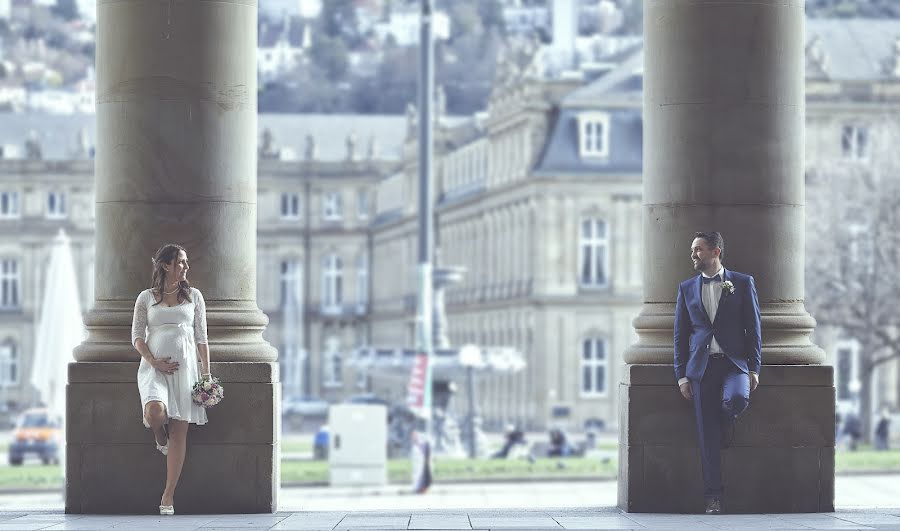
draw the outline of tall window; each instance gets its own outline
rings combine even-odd
[[[342,218],[342,203],[340,194],[337,192],[328,192],[323,197],[323,218],[330,221],[339,220]]]
[[[604,220],[590,218],[582,221],[581,228],[580,255],[580,284],[585,287],[604,287],[608,285],[609,277],[609,252],[608,225]]]
[[[869,152],[869,136],[868,127],[856,124],[854,125],[843,125],[841,141],[843,157],[854,160],[864,160],[868,158]]]
[[[357,191],[357,215],[358,219],[367,219],[369,216],[369,198],[368,189],[362,188]]]
[[[281,262],[281,277],[280,288],[282,305],[293,303],[299,306],[302,302],[302,265],[298,260],[290,259]]]
[[[297,344],[283,343],[279,351],[280,374],[283,395],[288,396],[301,396],[304,392],[303,385],[304,375],[305,353]]]
[[[339,340],[334,336],[327,338],[324,351],[324,361],[323,365],[325,369],[325,373],[324,377],[326,385],[334,385],[342,383],[342,357],[341,359]]]
[[[65,192],[57,191],[52,191],[48,193],[47,200],[47,217],[56,219],[65,218],[67,214],[66,199]]]
[[[610,118],[608,114],[604,113],[584,113],[578,116],[579,136],[579,153],[581,157],[609,157],[609,132]]]
[[[323,262],[323,284],[322,307],[325,312],[333,312],[340,311],[340,307],[342,303],[342,260],[336,255],[328,255]]]
[[[281,218],[287,220],[296,220],[300,218],[300,197],[298,193],[282,193],[281,198]]]
[[[368,278],[369,274],[368,269],[368,257],[366,253],[361,253],[357,259],[357,278],[356,276],[357,283],[356,287],[357,295],[357,312],[364,312],[368,303]]]
[[[20,217],[19,198],[18,192],[14,191],[5,191],[0,193],[0,219],[15,219]]]
[[[14,259],[4,259],[0,261],[0,308],[7,309],[18,308],[20,304],[20,289],[21,281],[18,260]]]
[[[608,387],[608,359],[606,341],[600,338],[588,338],[582,343],[581,372],[581,396],[606,396]]]
[[[859,353],[860,347],[858,341],[851,338],[840,339],[836,344],[835,375],[836,399],[840,402],[848,403],[858,398],[858,394],[860,389],[859,374]]]
[[[835,379],[837,386],[837,400],[851,400],[850,383],[852,379],[853,354],[851,349],[847,348],[841,348],[837,350],[836,362],[837,376]]]
[[[17,344],[11,339],[6,339],[0,346],[0,386],[4,386],[15,385],[19,383],[19,356]]]

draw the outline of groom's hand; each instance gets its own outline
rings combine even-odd
[[[750,382],[750,391],[752,392],[758,387],[759,383],[759,378],[758,374],[754,372],[750,372],[749,374]]]
[[[688,400],[692,400],[693,394],[690,382],[686,382],[679,386],[680,391],[683,397]]]

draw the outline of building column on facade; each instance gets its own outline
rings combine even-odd
[[[831,367],[822,366],[824,352],[809,341],[816,322],[804,309],[804,110],[803,0],[752,3],[741,1],[645,0],[644,185],[643,201],[644,305],[634,323],[640,340],[625,352],[626,371],[620,390],[621,425],[619,507],[634,512],[700,512],[703,508],[703,491],[692,404],[680,397],[672,368],[675,295],[679,282],[695,274],[688,256],[695,230],[718,230],[725,236],[725,267],[755,276],[762,316],[763,362],[760,387],[751,395],[749,410],[738,420],[733,447],[722,452],[726,507],[731,512],[807,512],[834,510],[834,392]]]
[[[154,513],[165,482],[165,461],[155,449],[153,435],[143,427],[141,405],[136,382],[139,356],[130,341],[134,300],[150,283],[152,255],[163,243],[173,242],[185,245],[191,265],[189,280],[205,295],[212,369],[228,391],[225,401],[209,412],[209,424],[191,427],[186,460],[175,498],[179,513],[266,513],[276,511],[279,482],[277,351],[261,337],[268,321],[256,302],[257,216],[256,1],[240,0],[172,2],[109,0],[99,3],[97,65],[96,260],[95,306],[85,317],[90,337],[73,352],[77,361],[68,367],[66,513]]]

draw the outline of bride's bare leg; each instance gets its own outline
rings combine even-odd
[[[178,420],[169,420],[169,449],[167,457],[167,471],[166,484],[160,504],[163,505],[174,505],[173,502],[175,489],[181,473],[186,453],[186,438],[189,424],[187,422]]]
[[[157,444],[164,445],[168,443],[164,426],[167,419],[165,408],[161,401],[149,401],[146,405],[144,415],[155,437]]]

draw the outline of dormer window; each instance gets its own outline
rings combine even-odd
[[[594,112],[590,113],[583,113],[578,116],[579,144],[579,156],[583,158],[605,158],[609,156],[609,132],[610,116],[606,113],[601,113]]]

